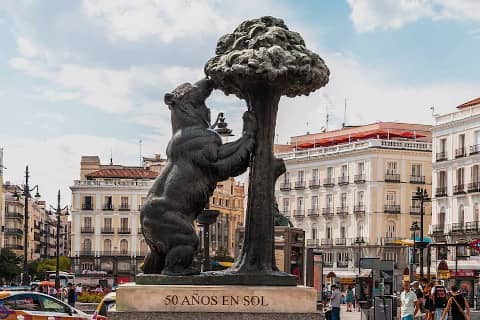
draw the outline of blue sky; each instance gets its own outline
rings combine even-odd
[[[170,134],[169,113],[163,102],[163,95],[182,82],[192,82],[202,77],[204,62],[213,55],[217,39],[222,35],[232,31],[242,20],[268,15],[282,17],[290,29],[300,32],[304,36],[307,46],[321,55],[331,70],[331,80],[327,86],[308,97],[282,99],[277,122],[278,142],[286,142],[290,136],[320,130],[325,124],[326,112],[330,118],[329,129],[337,129],[343,120],[343,104],[347,98],[347,124],[361,124],[379,121],[392,121],[432,123],[430,106],[438,113],[453,112],[456,105],[480,95],[480,65],[477,61],[480,50],[480,2],[475,0],[420,0],[256,1],[183,0],[175,1],[153,0],[79,0],[75,1],[5,0],[0,3],[0,147],[4,147],[5,179],[20,183],[25,165],[30,164],[33,182],[39,184],[46,200],[53,203],[57,188],[61,189],[67,203],[70,198],[68,187],[79,176],[80,155],[99,155],[106,163],[112,152],[114,163],[138,164],[140,139],[144,155],[163,153]],[[216,91],[208,101],[214,115],[223,110],[234,132],[240,132],[244,102]]]

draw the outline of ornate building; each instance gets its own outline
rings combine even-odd
[[[407,251],[401,240],[411,238],[409,227],[413,221],[420,221],[420,208],[418,203],[412,200],[412,195],[418,187],[426,188],[431,195],[431,149],[430,126],[414,124],[392,123],[387,122],[347,128],[329,132],[292,137],[290,143],[291,152],[285,152],[285,145],[275,155],[285,160],[287,172],[276,181],[276,196],[280,211],[291,219],[294,226],[305,230],[306,246],[323,248],[324,275],[334,272],[336,277],[347,282],[358,274],[358,265],[359,257],[375,257],[396,261],[396,281],[401,278],[403,267],[407,266]],[[430,210],[427,206],[425,212],[424,233],[426,236],[430,222]],[[365,241],[360,245],[357,239]]]

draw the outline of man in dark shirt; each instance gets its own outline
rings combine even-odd
[[[67,291],[68,304],[72,306],[73,308],[75,305],[75,290],[72,283],[68,283],[68,293]]]

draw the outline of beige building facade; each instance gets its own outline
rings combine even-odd
[[[433,166],[432,181],[434,188],[434,196],[432,200],[433,214],[430,232],[436,243],[441,244],[467,243],[480,238],[480,135],[480,97],[458,106],[456,111],[448,114],[435,116],[435,121],[432,129],[433,153]],[[460,269],[474,270],[477,276],[480,271],[480,262],[478,252],[470,249],[466,246],[455,249],[451,247],[434,251],[432,255],[432,267],[434,271],[440,260],[446,259],[450,269],[455,269],[455,260],[458,261],[456,267]]]
[[[387,122],[355,127],[349,127],[336,131],[292,137],[290,143],[292,150],[288,152],[277,152],[276,156],[285,159],[287,172],[276,181],[276,196],[280,212],[289,217],[295,227],[305,229],[306,246],[321,248],[324,252],[324,276],[333,271],[338,279],[351,279],[358,275],[358,257],[375,257],[395,261],[396,270],[395,274],[398,282],[408,261],[406,247],[401,244],[403,240],[412,238],[409,229],[413,221],[420,221],[420,208],[418,203],[412,200],[412,195],[418,187],[425,188],[431,195],[431,145],[430,126]],[[425,210],[424,233],[426,237],[431,218],[429,205]],[[365,243],[358,245],[357,239],[362,239]]]

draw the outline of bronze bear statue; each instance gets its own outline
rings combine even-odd
[[[194,255],[198,248],[199,240],[192,223],[206,206],[218,182],[223,181],[232,176],[236,176],[246,171],[255,142],[256,120],[253,112],[248,111],[243,114],[244,125],[242,137],[233,142],[222,144],[222,139],[216,132],[210,129],[210,111],[205,102],[215,86],[211,80],[205,78],[193,84],[185,83],[165,95],[165,102],[170,109],[173,134],[166,151],[168,162],[153,184],[141,209],[140,217],[143,234],[150,250],[144,261],[143,270],[145,274],[159,273],[174,276],[199,274],[199,270],[192,266]]]

